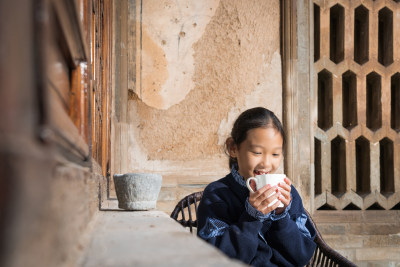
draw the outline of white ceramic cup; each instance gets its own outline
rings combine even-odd
[[[256,184],[256,190],[257,190],[268,184],[272,186],[278,185],[278,183],[283,182],[284,182],[284,178],[287,176],[284,174],[262,174],[254,177],[251,177],[246,180],[246,184],[249,190],[254,193],[254,190],[251,188],[250,183],[251,180],[254,180]],[[272,202],[267,206],[269,207],[275,204],[278,199],[276,199]],[[282,203],[277,207],[282,207],[285,205]],[[276,193],[275,192],[268,196],[269,197]]]

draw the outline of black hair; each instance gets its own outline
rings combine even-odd
[[[283,141],[283,145],[285,145],[285,133],[282,124],[273,112],[265,108],[261,107],[256,107],[247,110],[240,114],[236,120],[233,126],[231,134],[234,144],[238,147],[246,139],[248,131],[255,128],[274,128],[281,134]],[[237,161],[236,159],[231,157],[228,152],[229,158],[229,167],[231,168]],[[227,152],[229,151],[228,143],[224,145]]]

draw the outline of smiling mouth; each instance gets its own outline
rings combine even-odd
[[[255,170],[254,173],[256,175],[268,174],[270,172],[268,171],[263,171]]]

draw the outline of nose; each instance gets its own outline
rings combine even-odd
[[[262,161],[262,168],[267,170],[270,171],[272,166],[272,157],[269,155],[264,155]]]

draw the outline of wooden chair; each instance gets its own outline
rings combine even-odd
[[[181,200],[178,202],[170,216],[171,218],[175,220],[183,226],[185,227],[189,227],[192,234],[193,230],[193,226],[197,228],[197,222],[196,213],[198,208],[198,204],[200,201],[202,197],[203,193],[203,191],[199,191],[201,192],[196,192],[189,195],[185,197]],[[188,220],[186,220],[186,216],[188,216]],[[179,220],[178,217],[179,215],[181,215]],[[193,215],[194,212],[194,217]]]
[[[355,265],[343,256],[333,249],[326,244],[321,235],[312,218],[307,211],[307,216],[308,216],[312,224],[316,230],[316,236],[314,241],[317,245],[316,249],[310,261],[307,266],[319,266],[323,267],[334,266],[355,267]],[[199,192],[196,192],[189,195],[180,200],[171,214],[170,217],[185,227],[189,227],[192,234],[193,228],[197,228],[197,222],[196,213],[198,206],[203,194],[203,191]]]

